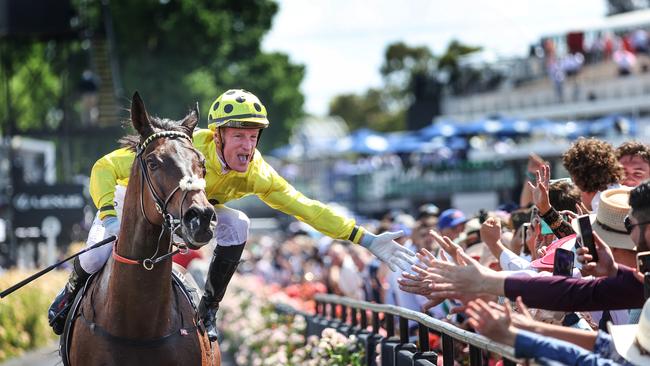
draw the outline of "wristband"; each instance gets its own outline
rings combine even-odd
[[[368,248],[369,247],[376,236],[373,234],[366,231],[363,235],[360,241],[360,245],[366,248]]]

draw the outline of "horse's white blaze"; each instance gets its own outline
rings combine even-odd
[[[182,191],[204,190],[206,186],[206,182],[205,179],[194,176],[185,176],[179,181],[179,186]]]

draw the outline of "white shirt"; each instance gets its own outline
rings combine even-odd
[[[509,271],[526,270],[530,269],[530,262],[523,258],[517,255],[509,249],[505,248],[502,252],[499,257],[499,262],[502,269]]]
[[[598,191],[594,196],[591,203],[592,211],[590,212],[597,212],[600,200],[600,196],[602,191]],[[619,188],[623,187],[619,184],[615,183],[608,186],[607,185],[607,189]]]

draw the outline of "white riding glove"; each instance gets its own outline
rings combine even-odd
[[[112,235],[118,236],[120,228],[120,224],[118,220],[115,216],[106,216],[102,221],[102,225],[103,225],[105,229],[103,238],[105,239]]]
[[[366,248],[377,257],[389,266],[392,271],[395,272],[399,269],[406,271],[410,270],[411,265],[415,263],[417,259],[415,253],[394,241],[396,239],[404,235],[403,231],[397,232],[387,232],[377,235],[367,232],[364,233],[360,244]]]

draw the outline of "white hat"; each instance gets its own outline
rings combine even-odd
[[[613,325],[611,322],[607,324],[609,332],[612,337],[616,351],[624,358],[628,361],[636,365],[650,365],[650,301],[646,301],[641,312],[639,324]],[[642,353],[640,347],[642,347],[645,352]]]
[[[618,248],[631,250],[635,250],[635,245],[625,227],[624,220],[630,211],[629,200],[629,196],[631,188],[627,187],[604,190],[600,196],[600,202],[596,214],[590,214],[590,219],[593,229],[608,246],[612,248]],[[575,232],[579,232],[579,227],[578,220],[574,219],[571,223]]]

